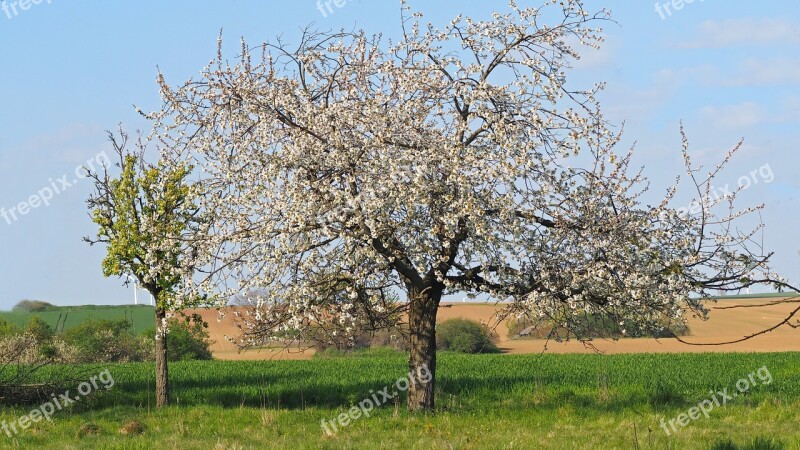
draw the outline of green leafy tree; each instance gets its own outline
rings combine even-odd
[[[115,165],[121,173],[116,177],[110,176],[108,166],[100,172],[87,171],[95,186],[95,192],[87,201],[93,220],[100,227],[96,238],[84,238],[90,244],[101,243],[107,245],[107,254],[101,265],[105,276],[123,276],[135,278],[140,286],[150,292],[155,300],[155,318],[156,406],[167,405],[169,398],[167,344],[169,317],[185,308],[195,307],[204,302],[205,297],[182,294],[182,287],[194,275],[193,248],[185,236],[190,232],[197,233],[201,223],[199,211],[194,202],[194,190],[189,178],[192,168],[188,165],[171,165],[168,170],[164,161],[154,164],[148,163],[144,158],[145,146],[139,139],[134,150],[127,150],[128,136],[121,130],[118,137],[109,132],[109,139],[119,159]]]

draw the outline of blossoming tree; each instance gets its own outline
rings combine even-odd
[[[703,202],[700,213],[680,217],[669,207],[678,185],[651,204],[646,204],[648,181],[641,172],[630,168],[632,153],[615,150],[621,134],[611,131],[596,99],[602,83],[580,91],[567,83],[567,71],[582,47],[598,47],[603,40],[598,24],[609,18],[606,12],[588,13],[578,0],[566,0],[532,8],[519,8],[511,1],[508,12],[481,21],[458,17],[441,30],[423,23],[404,6],[401,38],[394,43],[365,33],[303,33],[299,45],[263,44],[258,58],[243,42],[241,58],[232,66],[219,54],[197,79],[174,87],[159,77],[165,107],[149,116],[171,159],[202,168],[201,207],[214,212],[208,235],[198,236],[198,263],[208,274],[198,289],[227,293],[259,290],[262,294],[249,329],[254,336],[326,322],[336,324],[344,332],[382,325],[401,308],[407,317],[411,345],[409,369],[436,368],[435,318],[443,296],[456,293],[482,295],[508,303],[506,313],[551,319],[570,329],[581,313],[601,313],[620,326],[632,322],[644,330],[660,331],[664,317],[680,320],[686,312],[705,313],[700,301],[711,290],[734,290],[750,284],[774,279],[759,248],[748,249],[750,234],[735,234],[729,224],[757,208],[715,215],[731,198]],[[409,410],[433,409],[435,376],[410,386]],[[690,162],[684,144],[687,171],[700,196],[728,158],[706,176]],[[395,290],[405,292],[406,302],[394,303],[386,300]]]

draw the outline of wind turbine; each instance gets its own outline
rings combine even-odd
[[[134,304],[138,306],[138,292],[140,288],[139,285],[138,279],[130,275],[127,276],[128,281],[133,282],[134,288]],[[150,294],[150,305],[154,307],[154,299],[152,294]]]
[[[138,280],[134,277],[130,275],[127,276],[128,281],[129,281],[133,282],[134,286],[134,304],[138,306]]]

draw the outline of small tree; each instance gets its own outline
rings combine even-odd
[[[127,151],[128,136],[120,130],[120,140],[109,132],[109,139],[120,160],[115,164],[120,170],[119,177],[112,177],[105,166],[102,172],[89,172],[88,176],[95,182],[95,193],[87,200],[94,221],[99,227],[97,238],[84,238],[89,244],[102,243],[107,245],[107,254],[102,263],[104,276],[133,276],[155,299],[156,350],[156,405],[167,405],[169,396],[167,354],[168,320],[175,312],[202,304],[203,297],[180,295],[180,285],[190,279],[194,271],[191,255],[192,249],[183,238],[185,234],[198,231],[199,211],[193,200],[193,190],[188,178],[192,168],[187,165],[173,165],[167,168],[163,161],[155,165],[145,162],[143,142],[139,140],[135,151]]]

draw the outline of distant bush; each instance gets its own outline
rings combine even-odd
[[[63,366],[57,371],[49,371],[45,378],[36,375],[41,369],[52,364],[71,364],[75,362],[73,347],[65,344],[57,335],[47,342],[40,341],[38,337],[30,332],[25,331],[0,337],[0,404],[13,406],[34,404],[45,401],[58,392],[63,392],[66,381],[74,377],[74,368],[69,366]]]
[[[7,337],[12,336],[21,332],[21,329],[17,325],[6,320],[0,317],[0,339]]]
[[[2,370],[8,365],[26,365],[35,366],[53,363],[69,363],[74,362],[74,350],[57,336],[52,328],[39,317],[33,316],[23,330],[4,319],[0,318],[0,365]]]
[[[213,343],[209,338],[207,330],[208,325],[200,320],[185,320],[173,319],[170,324],[170,329],[167,342],[167,350],[168,360],[172,361],[193,360],[209,360],[213,359],[210,347]]]
[[[206,330],[208,325],[197,317],[188,317],[186,318],[174,318],[170,320],[167,341],[167,357],[169,361],[202,360],[209,360],[214,359],[210,349],[213,342],[209,339],[209,335]],[[141,333],[140,338],[146,343],[149,359],[153,359],[155,340],[155,329],[151,329]]]
[[[114,362],[124,362],[143,361],[149,359],[147,344],[133,333],[131,323],[125,319],[115,320],[96,320],[90,319],[71,329],[67,330],[64,334],[64,341],[75,347],[78,361],[85,363]]]
[[[43,358],[56,358],[58,355],[58,350],[54,343],[55,331],[47,323],[37,316],[33,316],[29,321],[23,333],[25,335],[31,336],[37,344],[37,350]]]
[[[52,363],[75,363],[75,353],[72,347],[59,338],[55,337],[45,341],[35,334],[27,331],[0,337],[0,366],[21,364],[34,366]]]
[[[469,320],[463,319],[449,319],[437,325],[436,334],[437,348],[443,350],[447,350],[465,353],[495,353],[499,351],[492,341],[489,329],[485,326]]]
[[[14,306],[12,310],[14,311],[31,312],[38,312],[46,310],[55,306],[50,303],[46,302],[37,300],[26,300],[21,301]]]
[[[52,327],[39,317],[32,316],[26,326],[25,332],[32,334],[41,342],[50,342],[55,335],[55,332]]]

